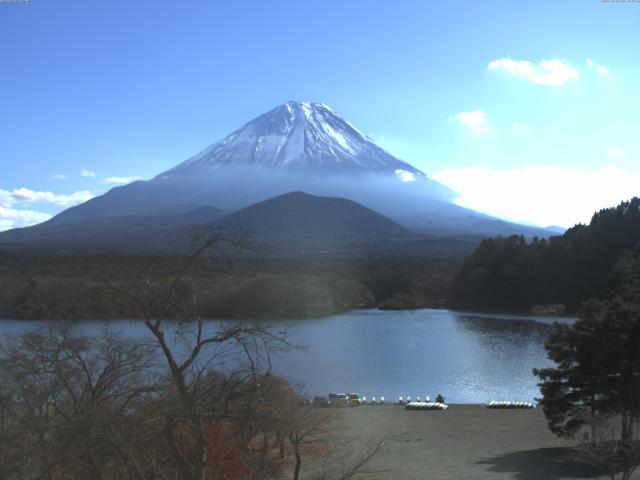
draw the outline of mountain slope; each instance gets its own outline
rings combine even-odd
[[[9,230],[0,234],[0,250],[41,251],[52,251],[56,252],[69,251],[127,251],[131,252],[174,251],[188,245],[192,230],[198,226],[212,223],[223,215],[223,212],[213,207],[205,206],[181,214],[165,213],[158,215],[125,215],[94,218],[77,222],[53,224],[45,223],[27,228]]]
[[[425,234],[445,236],[460,235],[480,236],[517,234],[547,236],[551,233],[546,230],[509,223],[459,206],[451,202],[456,194],[414,167],[388,153],[324,104],[303,102],[288,102],[258,117],[186,161],[148,181],[140,181],[114,188],[103,195],[66,210],[44,223],[20,233],[21,238],[54,238],[62,225],[86,223],[100,229],[99,218],[140,216],[158,218],[166,215],[180,215],[202,206],[213,205],[225,211],[235,211],[270,198],[294,191],[303,191],[316,196],[345,198],[361,204],[408,228]],[[17,235],[0,233],[0,243]],[[114,226],[109,235],[116,236],[117,232]]]
[[[442,238],[416,233],[380,214],[355,202],[343,198],[314,196],[303,192],[292,192],[251,205],[221,218],[212,225],[213,230],[229,235],[256,241],[258,246],[263,246],[265,253],[281,257],[348,257],[359,256],[398,257],[456,256],[469,254],[479,243],[480,237],[454,237]]]
[[[302,237],[330,238],[347,237],[368,237],[372,238],[383,237],[414,236],[414,233],[389,219],[355,202],[341,198],[312,196],[303,192],[292,192],[257,203],[222,218],[214,223],[214,227],[228,232],[243,233],[261,238]]]
[[[393,156],[378,146],[368,137],[332,111],[329,107],[322,103],[294,102],[290,101],[258,117],[196,155],[157,177],[188,176],[210,172],[220,169],[247,166],[257,166],[302,172],[317,175],[372,173],[384,173],[394,175],[398,169],[426,179],[424,173],[407,163]]]
[[[448,204],[454,193],[442,184],[428,178],[424,173],[380,148],[369,138],[323,104],[303,102],[288,102],[258,117],[186,161],[148,181],[140,181],[113,189],[101,196],[65,211],[52,219],[51,223],[73,222],[98,216],[107,216],[127,214],[154,214],[161,210],[171,209],[176,205],[187,205],[192,208],[204,204],[215,205],[225,210],[234,210],[288,192],[300,190],[319,195],[349,198],[377,210],[376,197],[386,197],[394,189],[396,198],[417,193],[427,202],[440,201]],[[391,209],[384,214],[390,215],[405,208]]]
[[[201,207],[182,214],[112,216],[56,225],[44,224],[26,229],[11,230],[0,236],[0,251],[44,252],[51,253],[80,252],[174,253],[187,251],[191,247],[193,233],[197,230],[212,232],[250,242],[259,248],[263,255],[292,258],[303,257],[412,257],[457,256],[469,254],[480,241],[480,237],[435,237],[411,231],[382,215],[350,200],[332,197],[319,197],[300,192],[293,192],[254,204],[222,217],[220,211],[212,207]],[[243,254],[248,252],[231,247],[232,251]]]

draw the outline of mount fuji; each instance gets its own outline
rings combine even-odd
[[[379,206],[393,215],[416,203],[425,203],[417,209],[423,211],[431,202],[444,200],[449,204],[456,194],[444,186],[428,178],[423,172],[390,154],[322,103],[288,102],[258,117],[182,163],[148,181],[140,181],[113,189],[101,196],[61,213],[50,222],[55,223],[126,214],[155,214],[167,211],[174,213],[205,205],[232,211],[274,196],[294,191],[304,191],[310,194],[349,198],[376,210]],[[401,209],[385,208],[396,203],[403,204]],[[389,195],[396,198],[389,203]]]
[[[316,175],[378,173],[395,173],[398,169],[424,178],[424,174],[409,164],[396,158],[378,146],[367,136],[335,113],[324,103],[288,102],[260,116],[176,167],[164,173],[159,177],[189,175],[242,166],[271,168]]]
[[[455,192],[428,177],[425,173],[381,148],[370,138],[324,104],[290,101],[256,118],[187,160],[147,181],[139,181],[113,189],[80,205],[67,209],[48,221],[32,227],[0,233],[0,246],[23,244],[46,246],[54,238],[58,247],[64,244],[64,236],[75,238],[77,244],[96,238],[96,229],[107,221],[114,236],[119,231],[114,225],[124,225],[122,235],[130,234],[132,227],[143,244],[144,232],[134,226],[142,219],[157,243],[159,231],[212,221],[260,202],[292,192],[301,192],[320,197],[342,198],[355,202],[386,217],[409,231],[435,236],[481,236],[517,234],[547,236],[553,233],[547,230],[510,223],[454,204]],[[127,242],[121,238],[113,244],[120,248]]]

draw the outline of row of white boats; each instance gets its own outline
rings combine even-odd
[[[410,397],[405,397],[399,396],[397,404],[400,405],[404,405],[407,410],[446,410],[449,406],[442,402],[431,402],[430,397],[425,395],[424,400],[418,395],[413,402]],[[385,398],[381,396],[378,398],[374,396],[369,399],[365,396],[360,397],[360,405],[381,405],[385,404]]]
[[[413,402],[410,396],[404,397],[399,395],[397,404],[400,405],[405,405],[414,402],[422,402],[426,403],[431,402],[431,400],[429,396],[425,396],[423,401],[420,396],[416,396],[414,401],[413,399]]]
[[[397,403],[399,405],[407,405],[410,403],[437,403],[444,404],[441,402],[431,402],[430,396],[425,396],[424,400],[419,396],[415,397],[415,400],[412,401],[410,396],[405,397],[399,396]],[[360,398],[360,405],[385,405],[385,396],[377,397],[375,396],[368,398],[365,395]]]
[[[443,402],[432,402],[429,396],[422,397],[417,396],[412,401],[412,397],[408,396],[407,397],[399,396],[397,401],[397,405],[404,405],[409,410],[446,410],[449,406]],[[494,401],[484,405],[488,409],[536,409],[536,404],[528,402],[514,401]],[[385,396],[376,397],[376,396],[369,397],[363,396],[359,398],[359,405],[385,405]]]
[[[416,401],[412,402],[406,403],[405,408],[407,410],[444,410],[448,409],[448,405],[444,403],[436,402],[427,402]]]
[[[492,401],[484,406],[487,408],[494,409],[532,409],[537,408],[535,404],[528,402],[522,402],[500,401]]]

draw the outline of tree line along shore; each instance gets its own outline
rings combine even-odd
[[[445,305],[449,284],[461,264],[461,259],[345,259],[299,260],[212,257],[193,268],[185,278],[183,295],[195,296],[201,316],[209,318],[238,318],[277,319],[327,315],[355,308],[419,308]],[[0,318],[31,319],[138,318],[140,314],[134,302],[124,293],[132,281],[146,277],[151,269],[160,284],[168,285],[185,259],[177,256],[106,255],[30,255],[0,254]]]

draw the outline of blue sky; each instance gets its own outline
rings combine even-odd
[[[519,2],[297,1],[169,1],[4,0],[0,6],[0,229],[31,224],[133,178],[147,179],[175,165],[256,116],[289,99],[324,102],[393,153],[460,192],[459,203],[506,218],[542,225],[586,222],[595,209],[612,205],[640,191],[640,3],[592,0]]]

